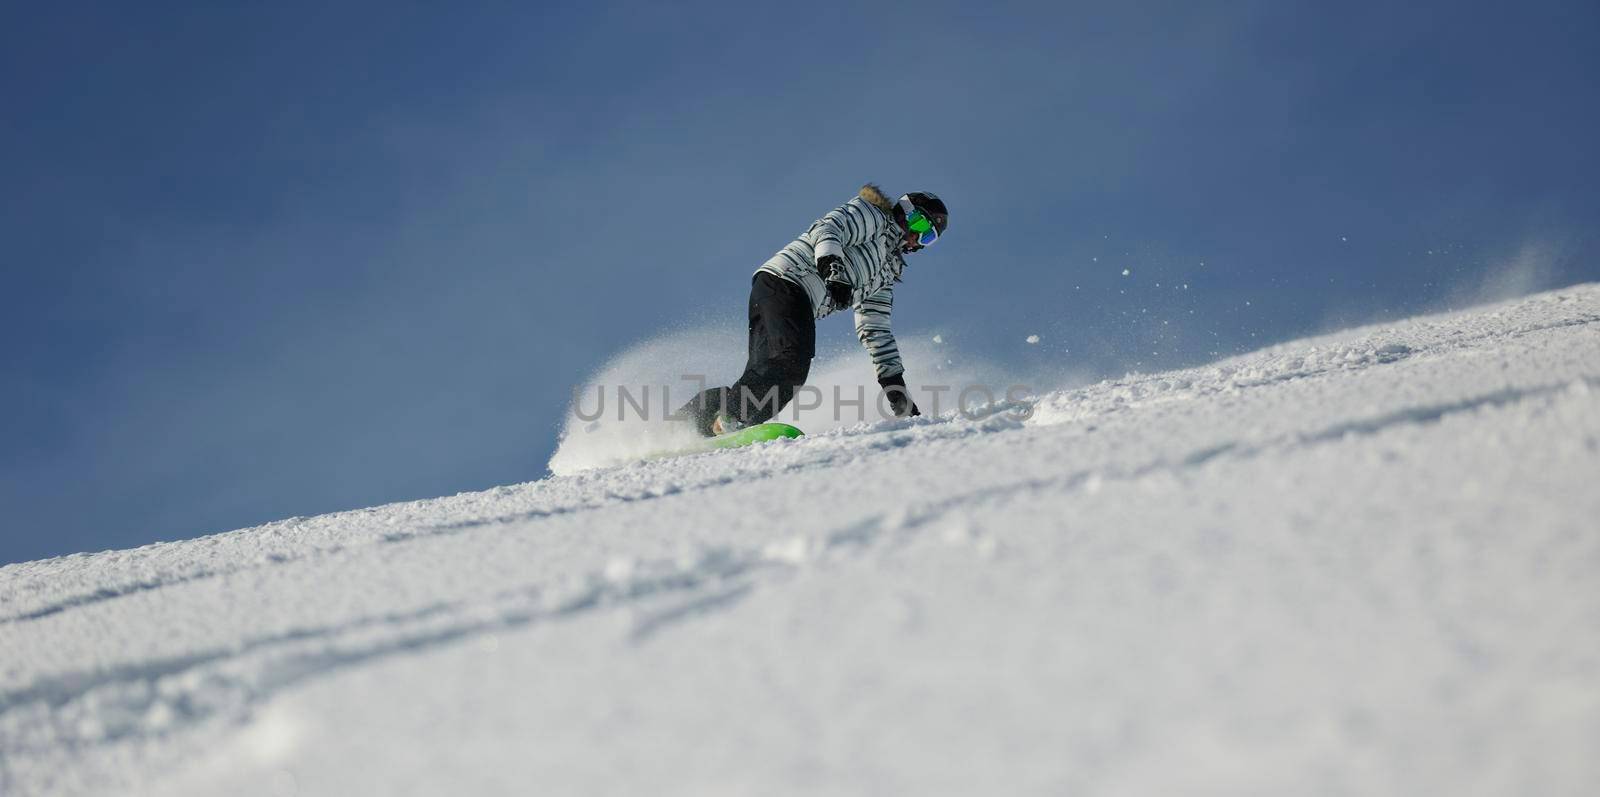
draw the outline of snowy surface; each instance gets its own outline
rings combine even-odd
[[[587,471],[477,493],[280,522],[208,538],[0,567],[0,794],[1032,794],[1600,794],[1600,289],[1600,285],[1586,285],[1494,306],[1302,340],[1195,369],[1128,378],[1040,396],[1025,422],[1009,404],[982,418],[939,417],[847,427],[751,449]]]

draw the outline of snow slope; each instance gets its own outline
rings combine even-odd
[[[214,537],[0,567],[0,794],[990,794],[1595,794],[1600,785],[1600,313],[1600,285],[1584,285],[1499,305],[1302,340],[1195,369],[1118,380],[1040,397],[1027,422],[1008,411],[857,426],[753,449],[597,470],[477,493],[280,522]]]

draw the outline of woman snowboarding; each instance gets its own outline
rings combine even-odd
[[[872,358],[877,378],[897,418],[921,414],[908,394],[898,348],[890,329],[893,284],[901,280],[906,256],[934,242],[947,228],[948,214],[945,204],[932,192],[912,192],[891,202],[876,185],[867,184],[852,199],[814,222],[806,232],[782,249],[754,273],[749,301],[748,361],[744,372],[732,386],[705,389],[679,411],[691,419],[702,435],[715,436],[767,421],[783,408],[806,381],[815,351],[816,321],[844,308],[853,309],[856,333]]]

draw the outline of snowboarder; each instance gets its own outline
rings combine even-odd
[[[919,251],[944,233],[949,218],[945,204],[932,192],[912,192],[890,201],[878,187],[868,183],[850,200],[813,223],[805,233],[777,253],[754,273],[749,301],[748,361],[744,372],[732,386],[705,389],[680,410],[707,437],[766,422],[791,401],[797,388],[805,383],[815,351],[816,321],[844,308],[853,309],[856,334],[871,356],[879,383],[897,418],[921,414],[908,392],[898,348],[890,329],[893,284],[900,281],[906,264],[904,256]]]

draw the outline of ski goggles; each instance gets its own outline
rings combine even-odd
[[[905,214],[907,222],[907,229],[917,234],[917,241],[920,246],[928,246],[939,238],[939,232],[937,226],[933,218],[914,206],[908,206],[908,203],[902,203],[901,207]]]

